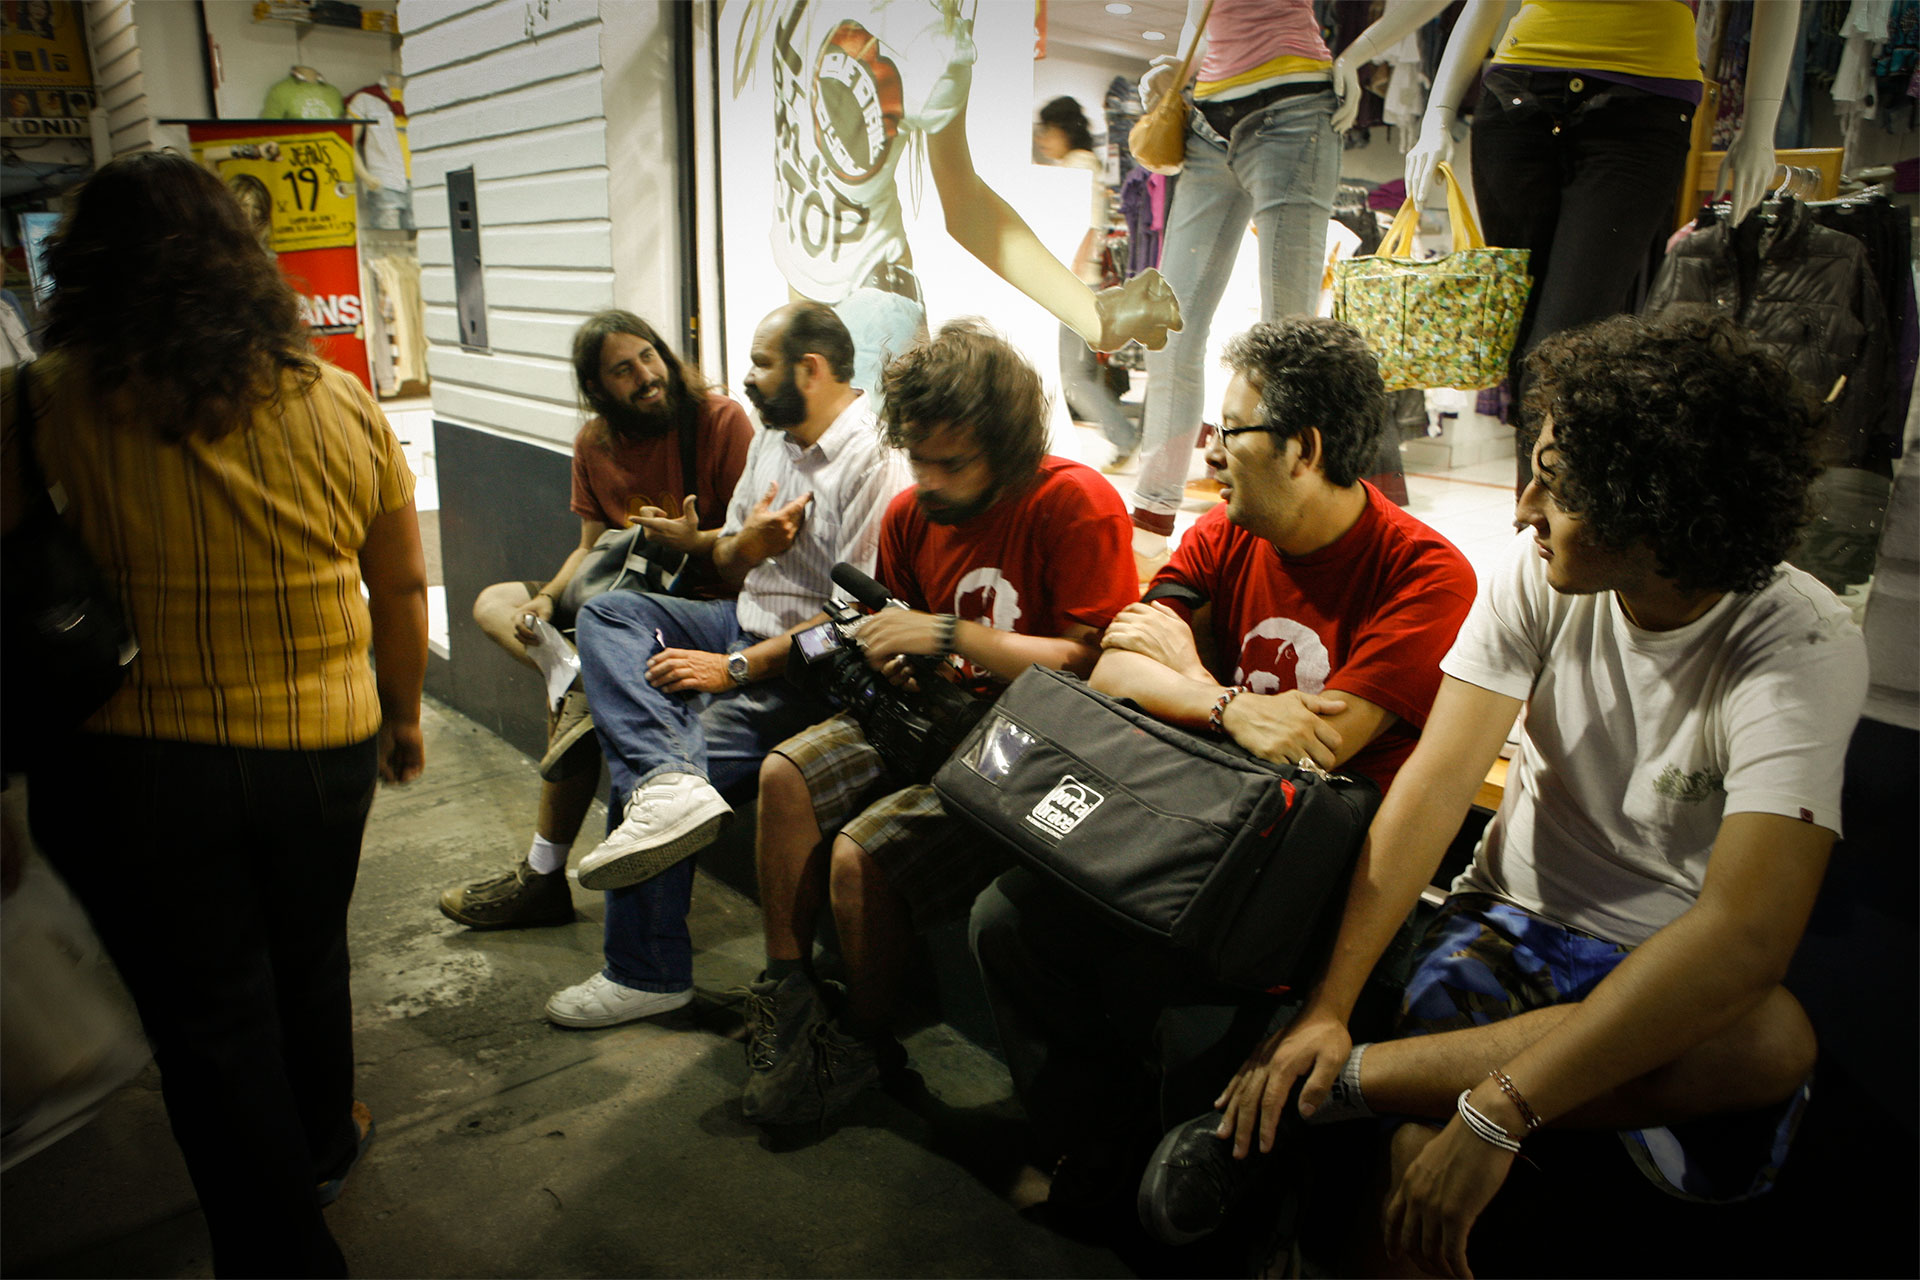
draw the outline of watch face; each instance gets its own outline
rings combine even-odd
[[[748,661],[744,653],[735,652],[727,657],[726,668],[729,675],[737,684],[746,684],[749,674],[749,666]]]

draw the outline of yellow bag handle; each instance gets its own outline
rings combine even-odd
[[[1437,167],[1437,173],[1445,180],[1450,218],[1453,251],[1486,247],[1486,243],[1467,203],[1464,190],[1448,164],[1442,161]],[[1402,206],[1373,256],[1387,258],[1411,258],[1413,241],[1421,212],[1418,203],[1409,197]]]

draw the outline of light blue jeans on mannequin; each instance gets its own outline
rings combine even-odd
[[[1262,320],[1314,311],[1323,272],[1326,234],[1339,175],[1341,147],[1330,121],[1338,101],[1330,89],[1284,97],[1237,122],[1229,139],[1222,139],[1197,108],[1189,112],[1185,162],[1176,187],[1160,267],[1180,302],[1184,325],[1159,352],[1148,353],[1141,468],[1133,499],[1134,524],[1161,534],[1170,533],[1181,501],[1189,460],[1204,412],[1205,362],[1211,323],[1251,219],[1257,231]]]

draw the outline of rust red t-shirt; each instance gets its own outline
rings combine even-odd
[[[1215,668],[1256,693],[1346,691],[1391,711],[1399,718],[1350,760],[1351,766],[1385,790],[1417,741],[1442,677],[1439,668],[1475,598],[1475,576],[1465,557],[1445,538],[1365,484],[1368,503],[1357,523],[1331,545],[1305,556],[1285,556],[1266,540],[1231,523],[1220,506],[1198,520],[1154,580],[1187,584],[1212,603],[1211,627],[1217,649]],[[1165,602],[1187,613],[1176,599]]]
[[[576,436],[573,453],[571,510],[582,518],[622,529],[641,508],[654,505],[674,517],[680,516],[684,495],[695,493],[701,530],[721,528],[754,432],[743,407],[723,395],[710,393],[700,408],[693,484],[681,475],[681,448],[675,432],[640,441],[615,438],[600,417],[590,420]],[[708,562],[696,561],[690,569],[694,594],[707,597],[734,594]]]
[[[909,488],[892,499],[882,521],[876,576],[896,597],[916,610],[953,614],[962,619],[1022,635],[1059,636],[1075,623],[1102,630],[1118,611],[1137,597],[1128,513],[1115,488],[1093,469],[1056,455],[1043,458],[1037,483],[960,526],[929,522]]]

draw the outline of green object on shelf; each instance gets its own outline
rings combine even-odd
[[[342,94],[310,68],[311,79],[305,78],[296,72],[275,84],[269,91],[260,114],[264,119],[338,119],[345,115]]]

